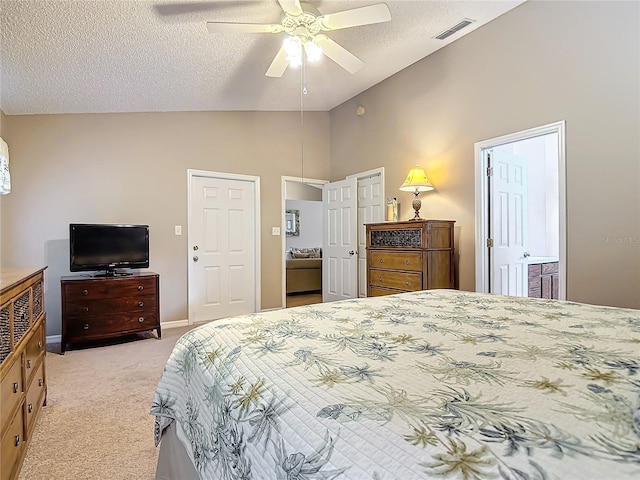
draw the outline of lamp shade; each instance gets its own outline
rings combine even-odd
[[[416,166],[410,170],[403,184],[398,188],[402,191],[417,192],[429,191],[434,189],[433,185],[431,184],[426,176],[424,169],[420,167]]]

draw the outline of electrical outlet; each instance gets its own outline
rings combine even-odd
[[[181,225],[175,225],[175,235],[178,236],[182,235]]]
[[[280,227],[272,227],[272,235],[275,236],[279,236],[281,234],[280,231]]]

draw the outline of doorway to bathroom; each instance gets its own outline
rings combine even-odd
[[[479,142],[475,144],[476,157],[476,291],[518,296],[557,299],[566,299],[566,199],[564,121],[551,124]]]

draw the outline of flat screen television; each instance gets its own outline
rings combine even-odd
[[[97,271],[99,275],[110,276],[131,274],[126,269],[149,268],[149,225],[103,224],[86,224],[72,223],[69,228],[70,250],[70,271],[74,272],[83,271]]]

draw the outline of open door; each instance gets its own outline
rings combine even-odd
[[[525,159],[497,149],[493,149],[488,152],[490,204],[490,253],[490,292],[499,294],[524,297],[528,296],[528,217],[527,164]]]
[[[348,176],[347,178],[353,177],[357,178],[357,207],[358,211],[357,222],[358,233],[357,235],[358,289],[358,297],[367,297],[367,256],[366,245],[367,241],[366,228],[366,224],[382,222],[385,220],[384,175],[384,166],[376,169]]]
[[[357,197],[357,178],[349,178],[340,181],[323,185],[323,302],[355,298],[358,296],[357,287]]]

